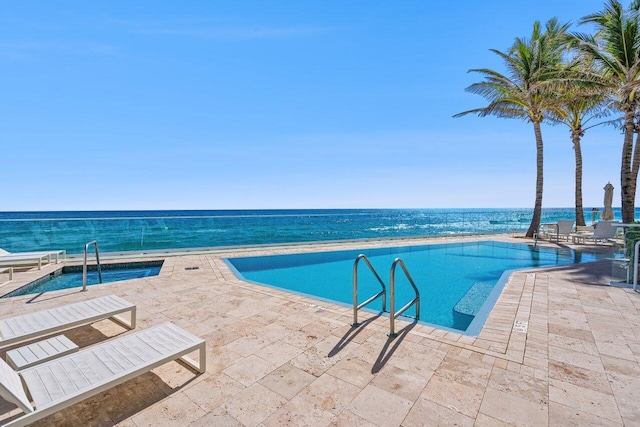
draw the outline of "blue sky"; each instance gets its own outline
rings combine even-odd
[[[232,1],[169,1],[29,1],[0,3],[0,160],[0,211],[31,210],[312,208],[385,208],[532,207],[535,194],[535,144],[531,125],[521,121],[471,116],[453,119],[455,113],[484,105],[484,100],[463,90],[480,77],[466,72],[471,68],[504,69],[490,49],[508,50],[515,37],[529,35],[534,21],[554,17],[576,23],[581,17],[602,9],[603,2],[582,0],[528,1],[482,0],[459,2],[411,1]],[[604,185],[610,180],[616,188],[613,206],[619,206],[620,133],[611,127],[588,131],[583,141],[585,206],[602,206]],[[544,208],[573,206],[574,158],[567,128],[544,126],[545,166]]]

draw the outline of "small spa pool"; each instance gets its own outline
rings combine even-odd
[[[390,269],[394,259],[399,257],[403,260],[420,291],[421,308],[420,321],[438,327],[469,335],[478,335],[501,292],[512,270],[569,264],[593,261],[597,259],[611,257],[611,254],[594,254],[580,253],[564,247],[551,248],[491,241],[479,241],[462,243],[380,248],[299,254],[233,258],[225,260],[237,276],[250,282],[279,288],[322,299],[351,305],[353,301],[353,265],[358,254],[365,254],[384,282],[387,289],[387,311],[389,302]],[[362,303],[381,289],[380,285],[362,261],[358,269],[358,303]],[[400,269],[396,268],[396,297],[395,310],[399,309],[414,298],[414,291]],[[369,310],[380,311],[382,302],[378,299],[367,306]],[[415,307],[411,307],[404,314],[415,316]]]
[[[50,274],[35,281],[25,285],[1,297],[2,298],[31,294],[36,294],[51,291],[73,288],[82,286],[83,266],[64,266],[64,267]],[[161,261],[134,262],[111,264],[102,264],[101,268],[103,283],[107,283],[126,280],[155,276],[159,274],[163,263],[162,259]],[[87,286],[99,284],[98,272],[95,265],[88,266],[87,277]]]

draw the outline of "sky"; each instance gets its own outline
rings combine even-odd
[[[517,0],[417,1],[240,1],[26,1],[0,2],[0,211],[186,209],[358,208],[532,208],[535,197],[535,143],[532,125],[523,121],[476,116],[452,117],[456,113],[486,105],[484,98],[464,91],[482,77],[467,70],[486,67],[505,72],[500,59],[489,49],[508,50],[516,37],[528,37],[535,21],[544,22],[555,16],[578,32],[590,29],[576,25],[581,17],[602,10],[602,0],[539,0],[534,3]],[[603,206],[603,186],[610,181],[615,187],[614,206],[620,206],[619,186],[622,134],[610,126],[588,130],[582,142],[584,207]],[[567,127],[544,125],[544,207],[572,207],[574,202],[574,155]]]

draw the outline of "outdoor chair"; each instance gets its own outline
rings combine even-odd
[[[555,224],[541,224],[539,228],[539,232],[538,234],[540,238],[547,238],[550,240],[554,239],[559,242],[561,237],[568,241],[571,232],[572,232],[575,221],[573,220],[560,220]]]
[[[181,362],[202,374],[206,369],[206,346],[204,340],[193,335],[170,323],[166,323],[119,338],[16,372],[6,363],[0,359],[0,396],[19,407],[25,414],[8,422],[5,426],[23,426],[45,417],[152,370],[157,367],[174,360]],[[185,355],[199,350],[199,359],[197,363]]]
[[[0,274],[7,274],[7,278],[4,282],[0,282],[0,287],[12,281],[13,279],[14,271],[13,267],[4,267],[0,268]]]
[[[136,324],[136,306],[129,302],[115,295],[106,296],[41,311],[29,313],[8,318],[0,319],[0,348],[20,342],[42,337],[80,326],[93,323],[107,318],[129,329],[134,329]],[[117,315],[126,312],[130,312],[130,322],[125,321]]]
[[[33,252],[18,252],[12,253],[0,248],[0,266],[10,266],[15,267],[35,264],[41,270],[44,261],[45,264],[50,264],[53,258],[56,264],[66,260],[66,251],[64,250],[41,251]]]
[[[573,235],[573,243],[587,243],[587,241],[593,241],[596,245],[600,242],[607,242],[616,237],[617,230],[619,222],[615,221],[600,221],[595,224],[593,232],[581,232]]]

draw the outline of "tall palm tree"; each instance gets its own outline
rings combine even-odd
[[[570,133],[575,159],[575,205],[576,225],[584,226],[585,222],[583,210],[582,183],[583,169],[581,146],[581,140],[587,130],[606,122],[602,122],[585,126],[592,121],[602,117],[607,114],[606,106],[601,99],[586,96],[584,97],[577,97],[567,101],[565,105],[561,108],[561,115],[558,119],[559,122],[569,127]]]
[[[486,107],[473,109],[454,115],[458,117],[473,113],[483,117],[491,115],[503,118],[515,118],[530,122],[533,126],[536,145],[536,187],[533,217],[526,236],[532,238],[539,226],[541,218],[543,187],[543,143],[541,124],[549,110],[557,109],[557,98],[554,94],[552,85],[559,77],[565,43],[564,37],[568,29],[568,24],[559,24],[555,17],[547,22],[543,33],[540,23],[535,21],[530,39],[517,38],[508,53],[490,49],[504,60],[508,75],[486,68],[469,70],[484,75],[484,80],[466,87],[467,91],[482,96],[490,102]]]
[[[624,137],[622,149],[621,172],[621,197],[623,222],[633,222],[635,214],[635,200],[638,171],[640,164],[640,154],[637,141],[634,148],[634,134],[636,130],[637,102],[636,92],[640,86],[640,20],[638,12],[632,9],[627,10],[616,0],[609,0],[603,11],[583,17],[580,24],[593,24],[596,28],[595,36],[584,34],[574,34],[580,49],[592,56],[600,68],[603,76],[612,82],[612,88],[615,92],[615,108],[623,114],[623,129]]]
[[[616,121],[601,121],[597,123],[592,122],[609,115],[610,111],[606,82],[602,81],[595,66],[592,58],[582,54],[578,54],[571,64],[567,64],[566,71],[567,78],[558,93],[559,93],[560,108],[550,111],[550,117],[554,122],[566,125],[569,129],[575,158],[575,211],[576,225],[584,227],[585,223],[583,208],[582,185],[583,168],[581,146],[581,140],[587,130],[598,125],[614,123]]]

